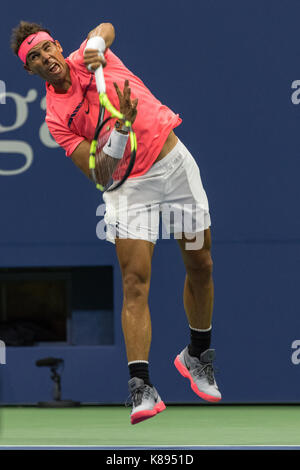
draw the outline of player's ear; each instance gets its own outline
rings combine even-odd
[[[62,54],[63,50],[63,49],[61,45],[58,40],[55,40],[55,43],[60,53],[61,52]]]
[[[32,71],[31,70],[27,65],[28,64],[24,64],[24,66],[23,66],[26,71],[31,75],[34,75],[34,72]]]

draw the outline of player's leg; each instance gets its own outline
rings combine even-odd
[[[151,417],[166,408],[155,388],[151,383],[149,376],[148,359],[151,341],[151,321],[148,301],[151,273],[151,263],[154,246],[154,244],[146,240],[130,239],[116,239],[116,249],[122,275],[123,291],[122,325],[126,348],[129,370],[131,378],[129,382],[129,386],[132,402],[131,423],[134,424]]]
[[[116,249],[122,276],[123,292],[122,325],[126,348],[128,362],[140,360],[147,361],[151,342],[151,322],[148,301],[151,273],[151,261],[154,248],[154,244],[145,240],[127,239],[116,239]]]
[[[184,289],[184,305],[190,329],[190,344],[179,354],[175,360],[175,364],[180,373],[184,376],[190,379],[192,389],[202,398],[209,401],[215,402],[221,400],[221,395],[216,384],[214,377],[212,364],[215,356],[215,351],[210,348],[212,321],[214,290],[212,272],[213,264],[211,254],[211,238],[210,229],[204,230],[203,245],[201,248],[191,249],[191,240],[184,237],[178,241],[186,270],[186,275]],[[198,239],[201,239],[201,234],[198,234]]]
[[[124,296],[122,314],[122,324],[129,366],[130,378],[129,385],[132,401],[131,421],[133,424],[150,417],[163,410],[165,406],[150,381],[148,367],[148,357],[151,340],[151,324],[148,300],[151,272],[151,263],[154,246],[159,234],[159,209],[164,183],[160,161],[150,168],[146,174],[127,180],[121,188],[115,192],[105,192],[106,211],[105,220],[107,227],[106,238],[116,244],[117,254],[121,270]]]
[[[186,275],[184,289],[184,305],[189,324],[192,328],[202,330],[207,330],[211,327],[213,311],[214,289],[213,278],[212,274],[213,268],[213,263],[211,253],[211,236],[210,229],[204,230],[203,241],[203,246],[195,250],[188,248],[192,246],[191,239],[186,239],[183,233],[183,238],[177,240],[179,245],[186,270]]]
[[[202,182],[199,168],[195,160],[183,143],[179,141],[176,147],[177,154],[173,160],[173,167],[168,170],[165,198],[163,207],[168,215],[167,209],[173,216],[170,220],[169,228],[171,232],[175,233],[178,240],[186,270],[186,277],[184,289],[184,304],[190,328],[191,340],[189,346],[178,355],[175,361],[175,365],[182,374],[190,378],[194,391],[203,398],[213,401],[218,401],[221,397],[214,380],[212,363],[214,358],[215,351],[210,348],[211,327],[214,291],[212,274],[211,239],[209,227],[211,225],[208,200]],[[190,239],[190,234],[197,234],[195,241]],[[168,216],[162,218],[168,223]]]

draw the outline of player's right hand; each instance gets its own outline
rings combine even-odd
[[[84,61],[85,65],[90,72],[93,71],[94,73],[96,69],[101,65],[104,67],[106,66],[106,61],[103,55],[101,56],[99,55],[99,51],[95,49],[85,49],[84,54]]]

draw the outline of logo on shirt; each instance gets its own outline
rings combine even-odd
[[[109,139],[109,141],[107,145],[109,147],[111,147],[111,139]]]
[[[92,82],[94,73],[93,75],[92,73],[91,76],[89,83],[86,88],[83,94],[83,98],[80,102],[76,107],[72,113],[68,121],[68,127],[70,128],[71,125],[73,120],[77,114],[84,102],[85,98],[85,97],[90,86]],[[88,114],[87,112],[86,114]],[[88,109],[89,111],[89,108]]]

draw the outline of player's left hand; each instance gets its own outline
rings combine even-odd
[[[125,118],[133,124],[136,118],[137,113],[137,109],[138,99],[131,100],[131,90],[129,86],[129,81],[125,79],[124,83],[123,94],[121,91],[117,83],[115,82],[114,81],[114,85],[117,95],[118,95],[120,111],[123,115],[124,113]]]
[[[104,68],[106,65],[106,61],[104,57],[99,55],[99,51],[95,49],[86,49],[84,52],[84,61],[85,65],[90,72],[96,70],[101,64]]]

